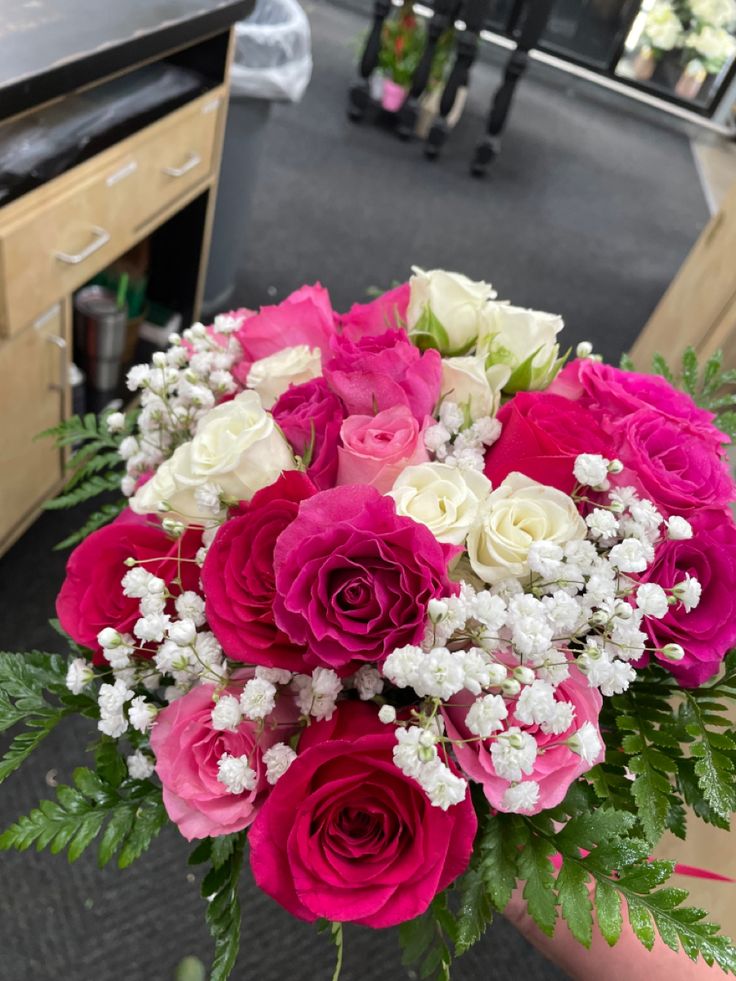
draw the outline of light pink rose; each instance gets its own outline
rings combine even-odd
[[[211,718],[215,685],[202,683],[163,709],[159,714],[152,730],[150,743],[156,758],[156,772],[163,786],[163,799],[169,818],[177,824],[182,835],[188,840],[229,834],[250,826],[268,791],[262,755],[273,743],[287,740],[292,732],[289,728],[275,728],[275,722],[295,722],[297,713],[291,696],[280,696],[275,710],[266,720],[261,734],[257,723],[244,720],[234,732],[213,729]],[[257,777],[254,789],[233,795],[218,779],[218,761],[225,752],[235,757],[246,756]],[[227,693],[238,696],[242,690],[242,684],[227,688]]]
[[[509,704],[509,714],[504,727],[518,727],[534,736],[539,750],[532,772],[524,775],[524,781],[536,781],[539,785],[539,797],[534,807],[524,813],[536,813],[554,807],[563,800],[570,785],[605,756],[598,723],[602,699],[597,689],[591,688],[582,673],[571,665],[569,677],[555,689],[555,700],[571,702],[574,708],[573,722],[568,730],[558,735],[546,734],[537,726],[524,724],[514,716],[513,705]],[[469,706],[467,697],[457,696],[457,705],[449,704],[443,711],[448,735],[454,740],[471,740],[454,744],[454,752],[461,769],[468,778],[481,784],[486,797],[494,808],[505,812],[503,797],[511,783],[497,775],[490,750],[494,737],[479,741],[464,723]],[[563,743],[589,721],[598,733],[600,745],[599,755],[589,763]]]
[[[371,484],[384,494],[392,487],[398,475],[408,466],[425,462],[429,459],[423,437],[426,424],[420,426],[407,405],[398,405],[373,415],[351,415],[343,422],[340,434],[343,443],[338,449],[339,458],[337,484]]]

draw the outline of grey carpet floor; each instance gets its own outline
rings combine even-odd
[[[471,181],[466,168],[498,70],[479,64],[465,116],[438,164],[426,164],[417,145],[403,145],[385,128],[347,123],[344,111],[346,85],[353,78],[354,42],[366,23],[348,11],[321,4],[310,8],[316,72],[302,105],[274,107],[235,300],[252,305],[276,300],[304,281],[323,280],[340,310],[363,297],[366,287],[404,278],[411,263],[452,268],[493,281],[501,295],[522,304],[563,313],[570,343],[587,338],[612,359],[631,343],[708,217],[685,137],[632,115],[629,110],[531,75],[521,87],[502,153],[486,182]],[[210,952],[196,880],[185,864],[189,846],[170,828],[143,859],[126,871],[97,870],[91,853],[70,867],[63,858],[33,852],[0,856],[0,977],[9,981],[172,981],[177,961],[191,953],[208,962]],[[46,514],[0,562],[2,644],[5,649],[58,648],[58,637],[46,626],[63,573],[64,555],[49,548],[84,516]],[[332,954],[328,942],[259,894],[247,876],[243,886],[243,946],[234,977],[241,981],[318,981],[331,975]],[[70,722],[51,737],[29,766],[9,779],[0,792],[0,826],[31,808],[54,780],[65,781],[82,759],[88,732],[82,722]],[[485,940],[457,963],[456,981],[561,978],[498,917]],[[344,981],[391,981],[412,976],[401,967],[395,937],[362,929],[348,929]]]

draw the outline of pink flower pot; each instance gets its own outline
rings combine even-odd
[[[381,102],[383,109],[390,112],[397,112],[402,106],[407,94],[407,89],[390,79],[384,78]]]

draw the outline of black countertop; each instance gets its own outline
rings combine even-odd
[[[233,23],[248,16],[255,0],[0,0],[0,119],[6,118],[172,49],[227,28]]]

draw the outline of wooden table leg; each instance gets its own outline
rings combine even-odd
[[[537,43],[546,25],[554,0],[527,0],[521,32],[515,49],[510,55],[506,65],[503,80],[494,95],[488,120],[486,136],[477,144],[470,170],[474,176],[483,176],[489,164],[499,151],[500,145],[500,138],[506,124],[516,86],[526,70],[529,59],[529,52]]]

